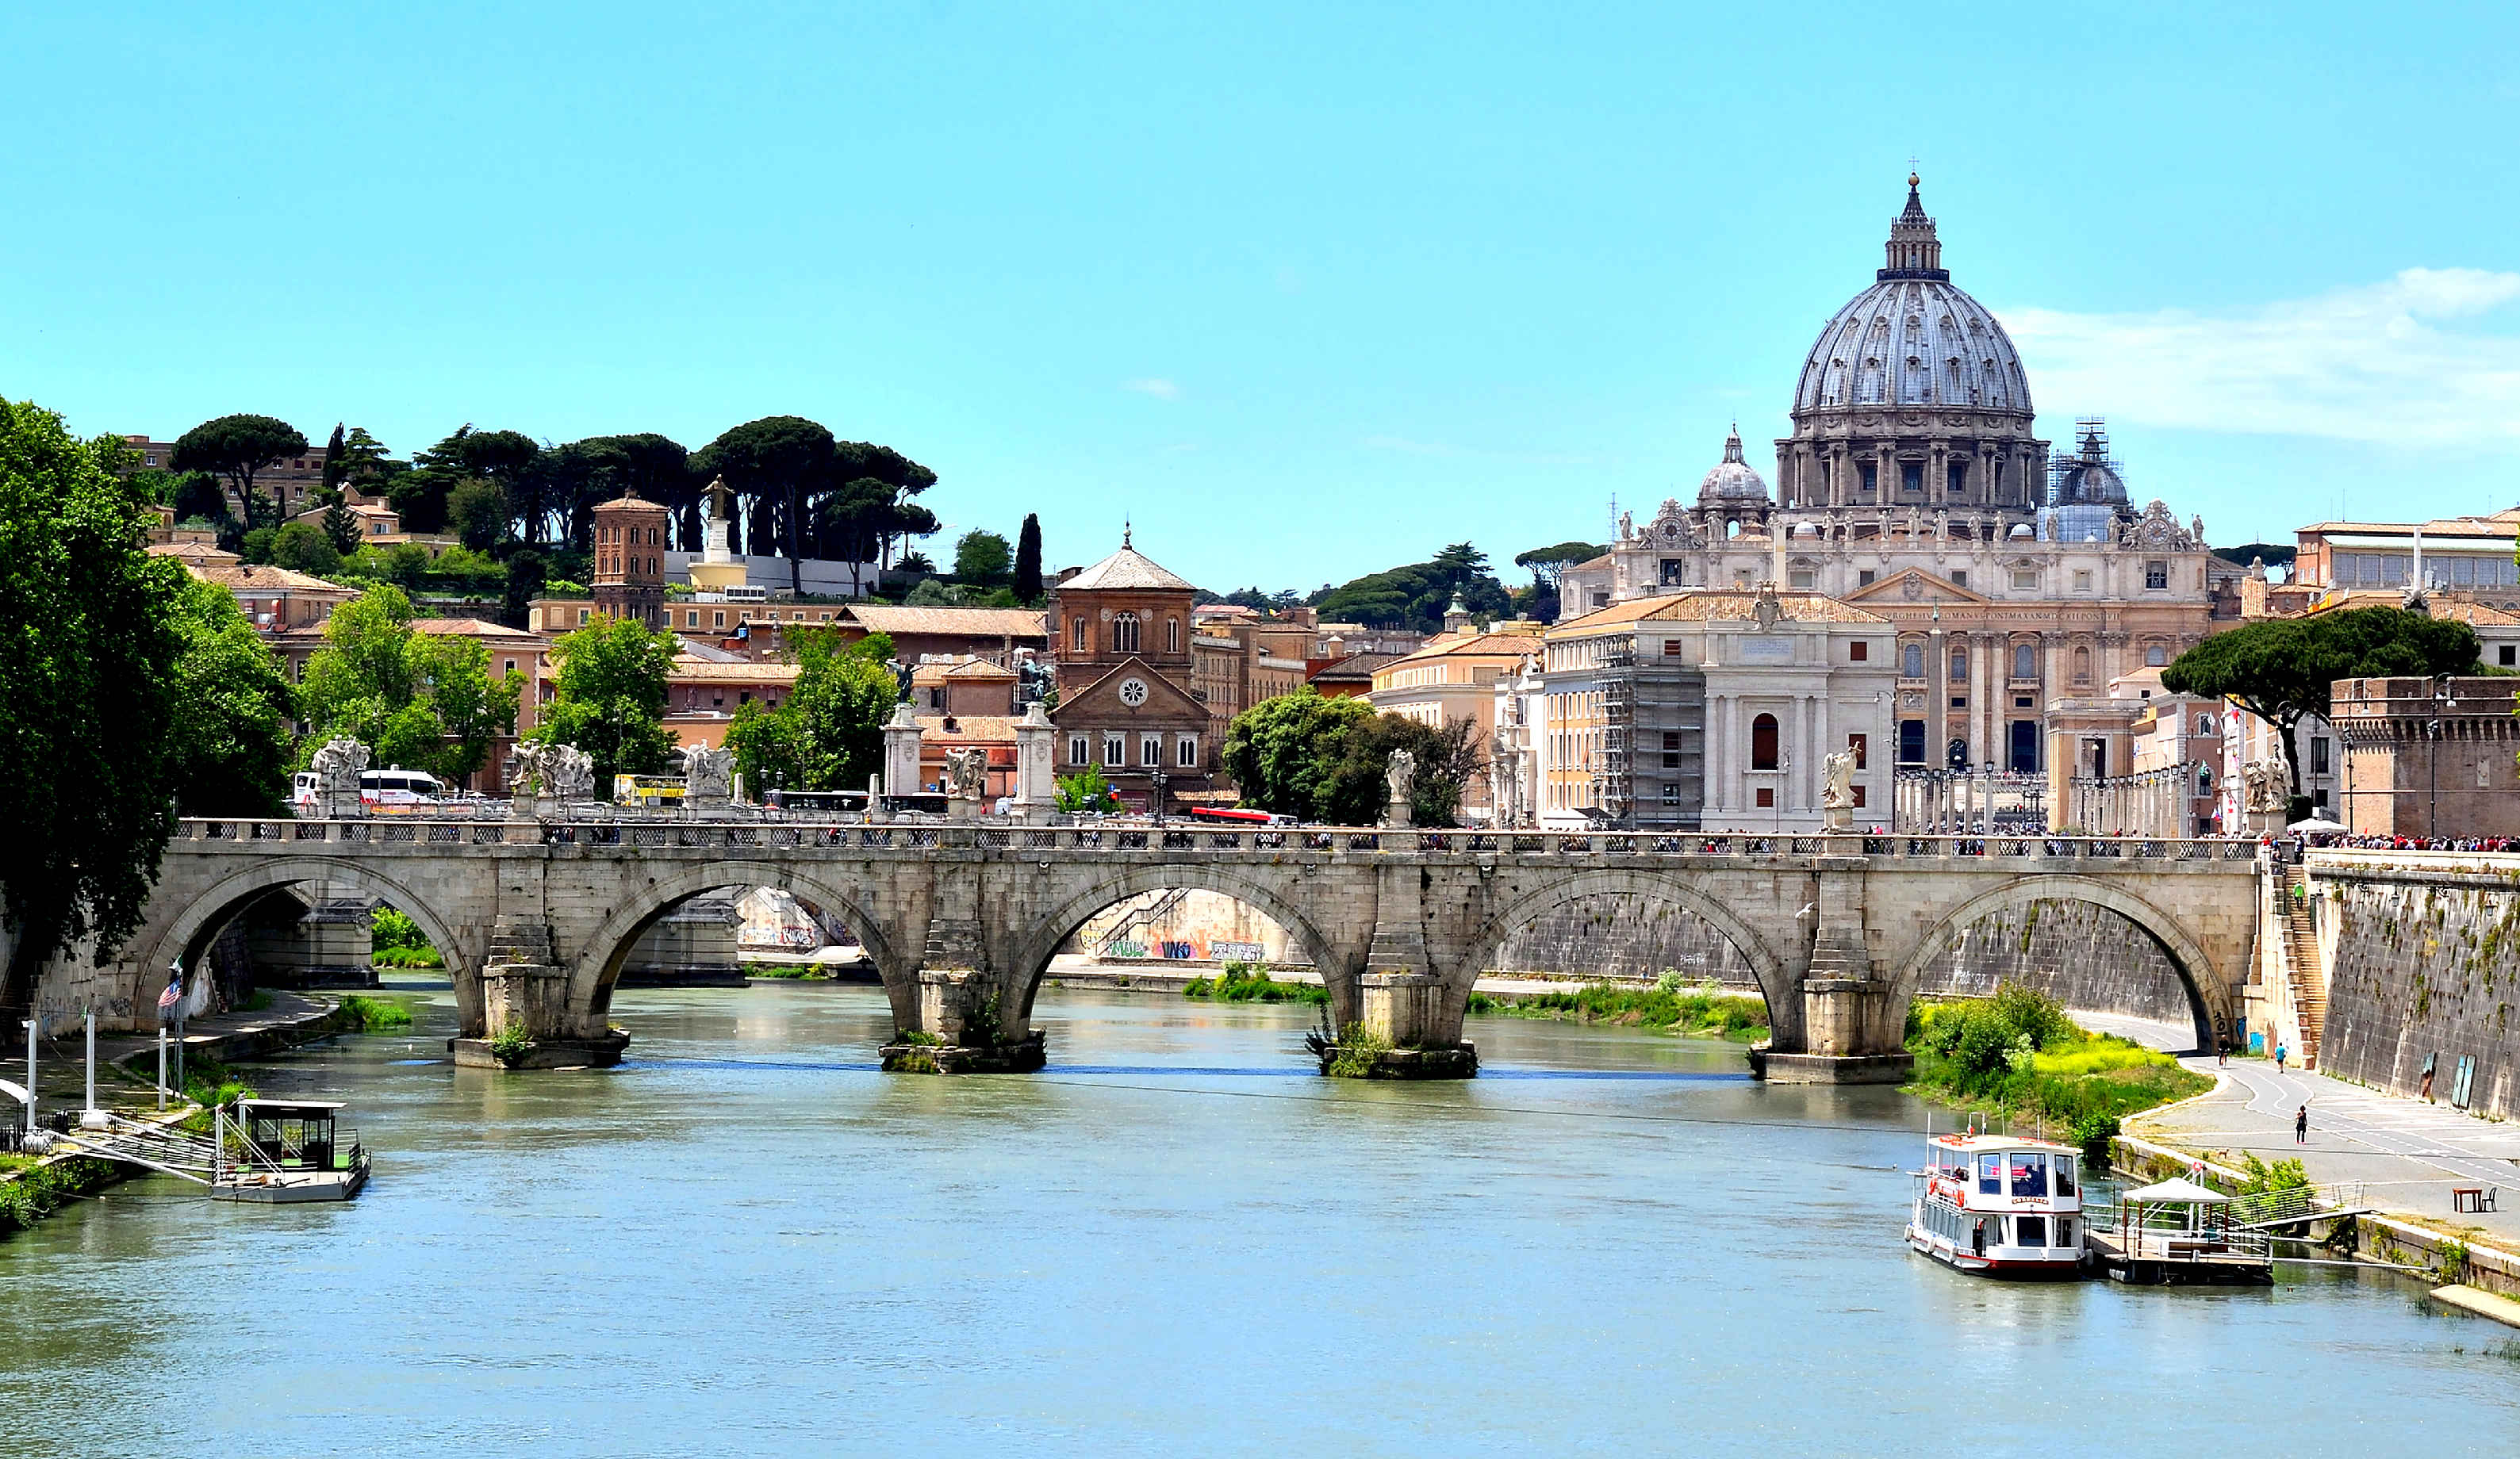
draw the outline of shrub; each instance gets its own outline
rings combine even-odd
[[[511,1017],[492,1033],[488,1046],[492,1056],[505,1066],[513,1068],[523,1060],[533,1048],[534,1042],[524,1022]]]
[[[342,1008],[353,1016],[363,1034],[409,1027],[413,1021],[410,1011],[396,1001],[352,994],[344,995],[341,1001]]]
[[[1336,1047],[1337,1051],[1325,1072],[1333,1077],[1359,1079],[1371,1077],[1382,1056],[1394,1047],[1388,1039],[1360,1022],[1344,1029]]]

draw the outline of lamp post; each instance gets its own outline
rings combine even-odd
[[[1157,769],[1150,774],[1154,815],[1154,824],[1159,831],[1163,826],[1165,795],[1170,778],[1163,770]]]

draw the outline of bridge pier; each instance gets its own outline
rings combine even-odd
[[[1775,1083],[1901,1083],[1912,1074],[1913,1056],[1904,1048],[1907,1001],[1894,979],[1883,976],[1871,955],[1866,915],[1864,862],[1860,857],[1823,857],[1813,909],[1817,918],[1808,965],[1801,983],[1803,1048],[1795,1051],[1756,1046],[1749,1056],[1754,1077]]]
[[[897,1029],[895,1039],[880,1048],[881,1068],[887,1072],[941,1074],[1037,1072],[1046,1065],[1046,1041],[1041,1030],[1022,1027],[1021,1011],[990,973],[967,968],[922,968],[917,972],[917,1028]]]
[[[577,1012],[572,1005],[570,976],[553,956],[551,928],[546,922],[517,923],[501,920],[493,934],[490,953],[478,976],[479,1022],[465,1009],[465,1033],[448,1041],[457,1066],[533,1069],[608,1067],[618,1064],[629,1039],[626,1033],[609,1028],[603,1011]],[[521,1032],[521,1041],[508,1036]]]

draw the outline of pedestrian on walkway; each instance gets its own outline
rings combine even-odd
[[[2275,1058],[2279,1072],[2283,1071],[2288,1054],[2288,1047],[2279,1040],[2275,1049]]]
[[[2420,1093],[2420,1097],[2428,1103],[2434,1102],[2433,1089],[2435,1077],[2433,1068],[2429,1064],[2423,1071]]]
[[[2308,1125],[2307,1107],[2305,1103],[2298,1109],[2295,1122],[2296,1144],[2306,1144],[2306,1136]]]
[[[2218,1040],[2218,1067],[2227,1067],[2230,1046],[2230,1040],[2226,1038]]]

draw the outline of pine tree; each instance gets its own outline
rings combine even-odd
[[[1017,599],[1027,607],[1040,602],[1043,597],[1041,530],[1037,514],[1027,513],[1020,527],[1014,561],[1012,589]]]

